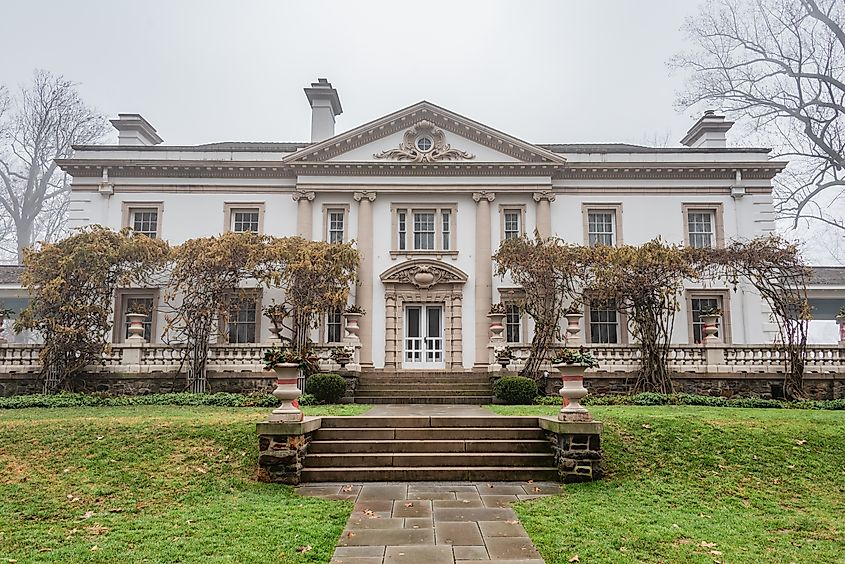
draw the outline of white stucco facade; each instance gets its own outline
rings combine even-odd
[[[667,242],[688,243],[693,235],[715,244],[767,234],[774,230],[771,181],[786,163],[770,161],[767,150],[728,148],[711,138],[707,123],[726,126],[721,117],[707,115],[692,128],[688,148],[656,149],[629,145],[533,145],[429,103],[421,102],[349,131],[326,138],[334,129],[334,117],[323,102],[315,110],[316,140],[309,143],[225,143],[191,147],[163,147],[148,135],[146,145],[134,144],[78,147],[73,158],[59,163],[73,177],[70,227],[99,224],[114,228],[133,227],[137,210],[156,214],[155,234],[173,244],[233,229],[233,210],[255,210],[261,232],[278,236],[302,235],[317,240],[329,240],[332,212],[344,240],[355,240],[363,257],[362,282],[353,292],[353,300],[368,309],[362,327],[362,364],[376,368],[415,368],[407,362],[408,324],[440,334],[440,361],[419,368],[473,369],[488,364],[486,315],[491,302],[508,301],[513,285],[494,277],[491,255],[505,236],[505,230],[556,236],[568,242],[588,244],[591,236],[606,237],[614,244],[640,244],[659,236]],[[717,299],[726,312],[725,338],[734,343],[770,343],[773,333],[763,303],[751,288],[689,288],[676,322],[675,343],[693,342],[691,298]],[[530,341],[530,322],[521,322],[518,339]],[[583,325],[588,340],[603,333],[591,331],[589,311]],[[618,318],[616,340],[627,341],[623,319]],[[434,272],[434,284],[415,274]],[[259,328],[257,339],[267,338],[266,327]],[[405,237],[405,249],[400,248],[400,231]]]

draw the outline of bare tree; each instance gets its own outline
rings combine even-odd
[[[101,138],[106,130],[106,118],[84,104],[74,83],[47,71],[39,70],[34,73],[32,84],[22,88],[16,96],[10,96],[6,88],[0,89],[0,203],[11,224],[5,240],[15,239],[13,249],[20,263],[25,248],[30,247],[38,239],[51,240],[63,234],[69,187],[68,177],[56,166],[55,159],[69,157],[74,144],[91,143]]]
[[[778,179],[776,194],[779,213],[796,227],[805,220],[822,224],[828,229],[845,230],[845,219],[830,202],[837,203],[845,185],[845,32],[845,3],[841,0],[707,0],[698,15],[687,20],[684,29],[696,48],[671,59],[670,66],[690,72],[685,90],[679,94],[677,102],[682,108],[704,103],[720,106],[737,117],[746,119],[776,147],[781,156],[788,157],[793,164]]]

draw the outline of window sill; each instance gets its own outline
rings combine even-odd
[[[400,257],[404,257],[409,259],[413,257],[435,257],[439,260],[445,256],[450,257],[453,259],[457,258],[458,254],[457,250],[391,250],[390,253],[391,258],[395,260]]]

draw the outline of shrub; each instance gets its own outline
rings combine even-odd
[[[52,395],[37,394],[6,397],[0,397],[0,409],[9,409],[39,407],[45,408],[90,407],[108,407],[163,405],[190,406],[245,407],[276,407],[279,401],[271,395],[259,392],[245,394],[221,392],[212,394],[203,394],[180,392],[178,393],[164,393],[135,396],[112,396],[101,394],[63,393]]]
[[[537,385],[532,379],[520,376],[506,376],[497,380],[494,385],[493,389],[495,396],[507,404],[515,405],[518,404],[531,404],[534,399],[538,394]]]
[[[314,395],[305,393],[299,397],[298,404],[301,406],[309,406],[314,405],[318,403]]]
[[[322,373],[318,373],[310,376],[306,381],[306,392],[313,395],[318,402],[325,403],[336,403],[342,398],[346,391],[347,384],[345,379],[341,376],[336,374]]]

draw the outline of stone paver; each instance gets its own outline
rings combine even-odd
[[[331,564],[474,564],[545,564],[510,506],[515,500],[559,493],[559,484],[516,482],[474,483],[420,482],[415,483],[319,484],[311,484],[298,488],[299,494],[330,498],[342,495],[350,496],[356,504],[337,545]]]

